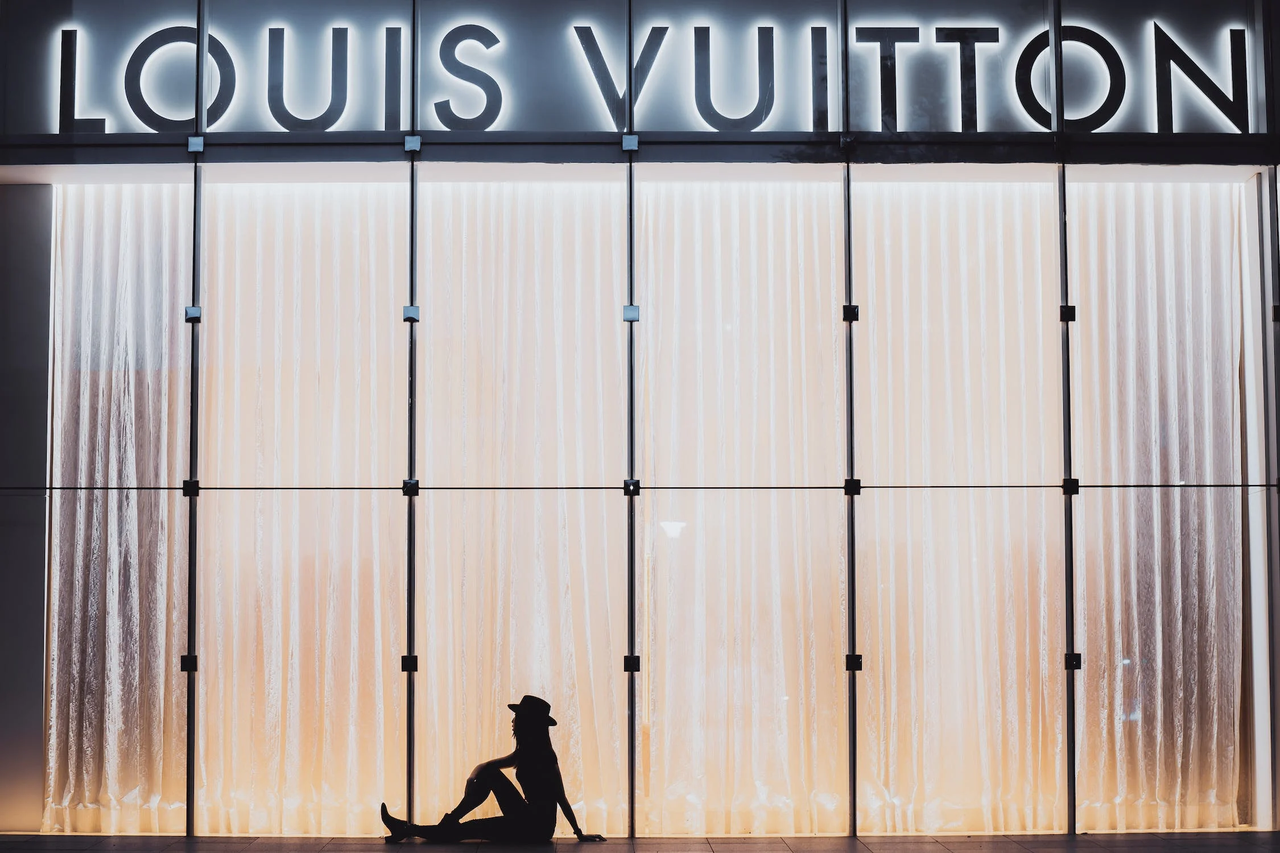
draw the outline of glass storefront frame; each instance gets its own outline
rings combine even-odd
[[[1086,164],[1259,165],[1261,294],[1264,322],[1280,318],[1280,292],[1280,186],[1276,183],[1280,152],[1276,97],[1280,76],[1273,59],[1280,35],[1270,3],[1257,3],[1254,25],[1263,56],[1255,58],[1254,81],[1266,94],[1258,132],[1244,134],[1091,134],[1068,130],[1062,99],[1054,99],[1053,129],[1043,133],[875,133],[843,129],[824,133],[723,133],[635,132],[635,103],[628,87],[624,133],[491,133],[457,131],[297,133],[285,136],[245,133],[210,133],[199,125],[191,133],[163,133],[96,140],[83,135],[0,137],[0,168],[57,163],[184,164],[195,184],[191,306],[203,304],[201,250],[206,170],[215,164],[289,162],[406,163],[410,228],[406,315],[424,305],[418,253],[421,180],[436,163],[473,162],[612,163],[626,165],[628,248],[626,307],[636,306],[636,166],[648,163],[795,162],[841,164],[844,171],[845,301],[846,469],[820,488],[842,494],[848,503],[846,587],[855,596],[858,576],[855,520],[860,496],[877,488],[861,481],[855,463],[855,338],[860,317],[853,299],[851,196],[855,189],[854,168],[860,164],[987,163],[1040,163],[1057,165],[1062,309],[1063,481],[1059,486],[1063,494],[1066,703],[1068,832],[1075,833],[1075,670],[1073,507],[1091,484],[1079,478],[1072,459],[1072,342],[1075,317],[1067,258],[1068,185],[1070,167]],[[641,662],[637,634],[637,504],[648,485],[637,478],[636,417],[636,329],[627,319],[628,472],[624,482],[600,485],[621,491],[628,505],[628,649],[623,665],[628,685],[629,834],[635,835],[636,702]],[[420,480],[416,445],[418,407],[425,403],[416,366],[421,343],[417,322],[405,322],[409,356],[407,467],[402,484],[381,484],[402,490],[407,522],[405,683],[407,715],[413,719],[415,675],[423,652],[414,635],[417,576],[416,553],[419,496],[433,486]],[[1275,579],[1280,545],[1280,447],[1275,376],[1280,360],[1280,327],[1265,331],[1266,483],[1222,484],[1222,488],[1265,486],[1269,575]],[[201,330],[198,322],[190,324],[191,423],[189,481],[178,490],[189,503],[188,613],[196,613],[197,565],[196,522],[201,490],[196,410],[200,404]],[[849,603],[847,649],[851,814],[856,814],[856,714],[860,659],[853,605]],[[197,3],[197,116],[203,116],[207,93],[203,80],[209,33],[208,8],[215,0]],[[1055,0],[1045,5],[1051,31],[1052,77],[1063,80],[1063,8],[1070,0]],[[188,709],[197,707],[197,624],[189,619],[185,663]],[[412,805],[416,748],[412,724],[406,736],[406,802]],[[424,128],[417,72],[408,98],[411,128]],[[412,0],[414,56],[428,0]],[[195,801],[194,753],[187,750],[187,803]],[[841,0],[840,17],[847,33],[851,0]],[[627,51],[630,63],[637,35],[629,25]],[[194,809],[188,808],[187,833],[194,834]],[[199,722],[189,713],[188,731]]]

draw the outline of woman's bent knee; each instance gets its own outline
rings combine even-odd
[[[472,777],[478,781],[488,781],[503,775],[502,770],[497,766],[490,764],[485,764],[477,768]]]

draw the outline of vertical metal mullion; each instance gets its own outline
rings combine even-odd
[[[416,656],[416,498],[410,494],[407,498],[406,601],[406,655]],[[408,323],[409,344],[408,351],[408,433],[407,438],[408,480],[416,479],[416,459],[417,323]],[[415,758],[415,673],[411,667],[405,672],[406,682],[406,799],[407,821],[413,822]],[[417,305],[418,207],[418,160],[413,156],[410,163],[409,263],[410,305]]]
[[[188,838],[195,836],[196,789],[197,677],[196,667],[188,667],[186,674],[186,717],[185,798],[186,810],[185,833]],[[198,496],[188,496],[187,643],[186,655],[193,658],[197,655],[197,612]],[[200,352],[200,323],[191,323],[189,438],[189,480],[199,481],[199,436]],[[203,195],[203,178],[200,152],[194,152],[192,156],[193,168],[193,221],[191,306],[201,306],[201,278]],[[196,0],[197,35],[194,134],[203,135],[207,128],[205,77],[209,33],[205,0]]]
[[[847,494],[846,530],[847,654],[857,654],[857,612],[856,497]],[[846,665],[849,808],[850,836],[857,837],[857,672]],[[856,478],[854,413],[855,375],[853,324],[847,320],[845,348],[846,386],[846,475],[848,479]],[[843,155],[844,305],[853,304],[852,229],[852,177],[848,151]],[[849,133],[849,52],[848,48],[849,16],[848,0],[840,0],[840,31],[837,42],[840,53],[841,128],[843,133]]]
[[[1065,649],[1067,653],[1075,653],[1074,538],[1073,495],[1064,488],[1064,573],[1065,595],[1064,605]],[[1066,669],[1064,662],[1066,711],[1065,730],[1067,777],[1067,830],[1069,835],[1076,834],[1076,791],[1075,670]],[[1064,480],[1073,478],[1071,390],[1070,323],[1063,319],[1061,323]],[[1064,165],[1058,164],[1058,196],[1061,305],[1069,305],[1068,216],[1066,194],[1066,173]]]
[[[1268,645],[1270,756],[1272,827],[1280,810],[1280,794],[1277,790],[1277,765],[1280,754],[1276,740],[1277,724],[1276,644],[1278,640],[1275,623],[1275,599],[1277,587],[1278,549],[1280,545],[1280,517],[1275,486],[1277,479],[1277,464],[1280,459],[1280,414],[1275,375],[1280,365],[1280,325],[1273,314],[1277,300],[1277,286],[1280,281],[1280,209],[1277,202],[1277,168],[1271,165],[1258,183],[1260,248],[1262,272],[1260,300],[1263,340],[1270,336],[1272,346],[1263,348],[1265,444],[1264,451],[1267,569],[1266,590]]]
[[[416,496],[406,496],[407,530],[406,557],[406,655],[416,659]],[[418,152],[409,152],[409,231],[409,306],[418,306],[418,254],[419,250],[418,219],[419,215]],[[413,823],[415,798],[415,758],[416,748],[415,725],[415,683],[416,667],[406,667],[406,820]],[[407,479],[416,480],[417,352],[417,322],[408,324],[408,392]],[[411,133],[417,134],[419,122],[419,53],[420,7],[419,0],[412,0],[411,17],[411,54],[410,115]]]
[[[1065,487],[1065,480],[1073,479],[1071,389],[1070,323],[1065,317],[1061,322],[1063,449],[1064,469],[1064,616],[1065,734],[1067,802],[1067,834],[1076,835],[1076,670],[1066,668],[1066,655],[1075,653],[1074,512],[1074,497]],[[1070,305],[1070,276],[1065,154],[1066,145],[1063,36],[1063,0],[1050,0],[1053,109],[1052,129],[1057,153],[1057,187],[1060,276],[1060,305]]]
[[[637,679],[638,674],[627,667],[627,729],[628,837],[634,839],[636,834]],[[633,659],[638,653],[636,635],[637,606],[636,597],[637,575],[636,542],[636,495],[627,495],[628,556],[627,561],[627,655]],[[636,479],[636,410],[635,322],[627,322],[628,370],[628,414],[627,479]],[[635,257],[635,152],[628,152],[627,169],[627,305],[636,305]],[[626,55],[627,69],[626,126],[628,135],[635,133],[634,17],[632,0],[626,0]]]

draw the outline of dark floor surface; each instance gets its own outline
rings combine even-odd
[[[648,853],[1030,853],[1103,853],[1205,853],[1209,851],[1280,851],[1280,833],[1222,833],[1091,834],[1074,837],[1046,835],[904,837],[820,838],[666,838],[614,839],[602,844],[580,845],[572,839],[558,840],[553,844],[515,848],[496,844],[426,845],[410,843],[400,846],[400,853],[426,848],[431,851],[462,853]],[[27,851],[113,851],[117,853],[372,853],[389,849],[380,839],[344,838],[215,837],[190,840],[172,837],[134,836],[0,835],[0,853]]]

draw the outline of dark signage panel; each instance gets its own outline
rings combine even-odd
[[[152,130],[130,105],[130,101],[145,113],[194,126],[196,0],[190,0],[12,0],[0,1],[0,87],[4,92],[0,131],[7,135],[66,133],[134,133]],[[151,50],[142,46],[149,37],[166,30],[180,33],[172,42]]]
[[[259,0],[208,0],[211,68],[209,132],[396,130],[407,129],[411,47],[412,5],[410,0],[310,0],[304,3],[263,2]],[[234,94],[228,94],[226,81],[234,74]],[[225,112],[218,108],[220,98],[228,105]]]
[[[569,2],[530,2],[526,0],[471,0],[465,3],[432,0],[421,4],[420,60],[422,73],[420,106],[421,130],[514,131],[547,133],[620,131],[619,102],[626,92],[626,5],[616,0],[573,0]]]
[[[773,0],[635,0],[637,79],[636,126],[639,131],[821,132],[841,129],[840,100],[839,4],[830,0],[796,0],[784,3]]]
[[[1263,76],[1254,72],[1262,57],[1253,55],[1257,40],[1249,1],[1235,0],[1064,0],[1064,71],[1068,128],[1089,131],[1148,133],[1245,133],[1261,129],[1258,93],[1263,88],[1253,84]]]
[[[419,0],[417,44],[419,131],[559,133],[621,132],[627,125],[628,86],[633,84],[637,132],[823,133],[847,129],[875,133],[1041,132],[1051,129],[1054,97],[1051,6],[1043,0],[849,0],[847,37],[841,40],[841,5],[833,0],[634,0],[633,67],[628,74],[626,5],[618,0],[567,0],[563,2]],[[413,0],[292,0],[208,0],[209,51],[206,79],[209,132],[271,133],[411,130],[414,58]],[[81,139],[110,134],[194,131],[196,0],[0,0],[0,134],[75,134]],[[1240,134],[1264,129],[1261,36],[1253,0],[1063,0],[1066,129],[1087,132]]]
[[[854,0],[850,4],[850,118],[851,130],[881,132],[1022,132],[1046,130],[1036,123],[1018,97],[1019,60],[1036,38],[1049,31],[1051,17],[1045,0],[897,0],[891,4]],[[1052,65],[1047,51],[1024,75],[1038,98],[1048,103]]]

